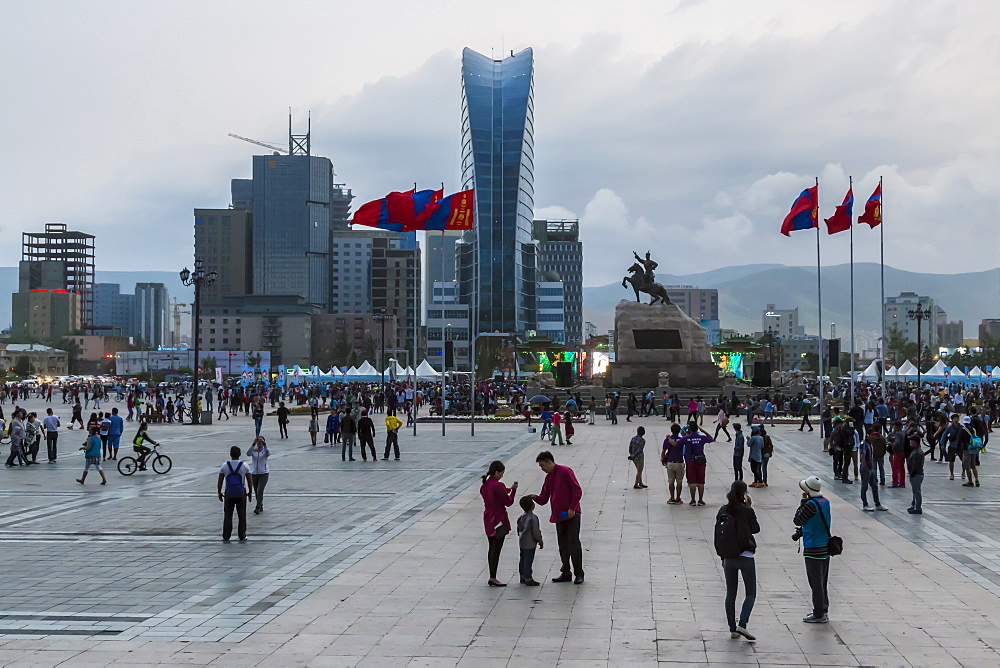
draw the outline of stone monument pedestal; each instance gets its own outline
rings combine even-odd
[[[609,368],[613,385],[631,387],[659,387],[659,372],[667,372],[671,387],[714,387],[720,384],[719,367],[711,361],[710,348],[703,328],[674,304],[644,304],[623,299],[615,309],[615,332],[616,360]]]

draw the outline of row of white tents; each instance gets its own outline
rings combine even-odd
[[[921,380],[948,382],[978,382],[992,380],[996,373],[991,367],[985,372],[977,366],[966,372],[963,368],[945,366],[942,360],[938,360],[934,366],[920,374]],[[908,360],[899,367],[893,366],[885,371],[885,379],[891,381],[917,380],[918,368]],[[862,380],[878,380],[878,371],[876,363],[873,361],[860,375]]]
[[[293,379],[310,382],[380,382],[383,378],[383,374],[369,362],[365,360],[363,364],[344,369],[335,366],[326,371],[322,370],[315,366],[311,368],[291,367],[285,370],[286,374]],[[439,380],[441,376],[425,358],[415,369],[411,367],[402,367],[398,362],[394,362],[385,370],[384,377],[387,382],[391,379],[401,382],[414,377],[419,381],[426,381]]]

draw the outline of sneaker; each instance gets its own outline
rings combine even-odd
[[[978,482],[975,482],[975,487],[980,487],[980,482],[976,481]]]
[[[962,484],[963,487],[974,487],[975,485],[975,484],[971,482],[967,482]]]
[[[907,508],[907,512],[911,514],[922,514],[922,510],[918,509],[909,508],[908,510]]]
[[[749,632],[745,627],[739,626],[741,627],[737,627],[736,633],[741,636],[745,637],[749,641],[755,641],[756,637]]]
[[[862,507],[863,511],[874,512],[874,508],[866,504]]]
[[[522,583],[526,586],[540,586],[540,583],[532,579],[533,580],[526,581]]]
[[[888,508],[885,507],[881,505],[878,505],[874,508],[878,511],[888,511]]]
[[[850,479],[845,478],[843,481],[846,484],[854,484],[854,481]]]
[[[811,613],[803,618],[803,622],[808,623],[828,623],[828,616],[825,614],[818,617]]]
[[[731,639],[736,639],[740,637],[740,634],[736,631],[731,631]]]

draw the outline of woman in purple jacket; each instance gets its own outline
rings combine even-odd
[[[513,505],[518,484],[516,481],[509,489],[500,481],[505,471],[504,463],[496,459],[490,465],[487,474],[482,477],[482,485],[480,491],[484,501],[484,526],[489,545],[488,554],[488,561],[490,573],[489,587],[506,587],[506,583],[499,581],[496,576],[500,555],[504,540],[511,528],[506,508]]]

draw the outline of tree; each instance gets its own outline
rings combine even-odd
[[[201,368],[201,378],[210,379],[215,378],[215,371],[218,365],[215,357],[201,358],[200,370]]]
[[[253,354],[255,353],[250,352],[246,357],[246,364],[251,367],[259,368],[262,362],[263,356],[259,353]]]
[[[341,334],[334,343],[332,350],[332,359],[331,364],[343,364],[346,362],[353,351],[345,335]]]
[[[819,371],[818,362],[819,357],[817,353],[807,352],[802,359],[802,366],[801,370],[810,370],[816,373]]]
[[[361,350],[361,356],[363,360],[371,362],[374,360],[374,364],[377,368],[381,364],[381,360],[378,359],[379,349],[375,341],[370,337],[366,337]]]
[[[14,373],[22,378],[27,378],[31,373],[31,367],[30,358],[25,355],[17,357],[14,368]]]
[[[489,337],[481,337],[476,343],[475,349],[476,371],[476,379],[492,377],[493,370],[502,368],[502,343],[498,339]]]

